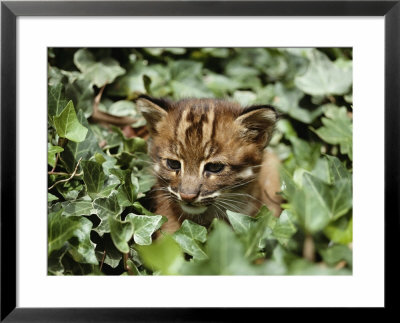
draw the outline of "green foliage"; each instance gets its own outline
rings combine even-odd
[[[64,150],[63,148],[58,146],[54,146],[50,143],[48,143],[48,164],[53,167],[55,166],[56,158],[56,154],[61,152]]]
[[[93,202],[93,206],[95,214],[96,214],[100,221],[99,225],[95,229],[99,235],[103,235],[105,233],[110,233],[109,222],[109,215],[116,217],[118,217],[122,211],[122,207],[119,205],[115,190],[114,192],[107,197],[95,199]]]
[[[76,142],[80,142],[84,140],[86,136],[88,130],[78,122],[75,110],[72,101],[69,101],[65,108],[64,108],[60,114],[54,117],[54,125],[57,132],[60,138],[66,138],[72,141]]]
[[[270,275],[323,275],[352,274],[352,50],[345,48],[324,49],[306,48],[166,48],[70,49],[54,48],[49,51],[48,88],[48,273],[52,275]],[[254,217],[239,213],[235,207],[227,211],[225,221],[215,219],[209,229],[186,219],[173,235],[167,235],[161,227],[168,219],[151,211],[150,192],[156,180],[151,170],[152,162],[147,154],[147,137],[141,135],[145,122],[132,99],[143,93],[154,96],[175,99],[187,97],[204,97],[234,99],[244,105],[269,104],[276,107],[281,116],[270,144],[281,160],[281,193],[285,200],[282,214],[276,219],[264,205]],[[99,112],[115,119],[130,118],[131,124],[124,128],[95,122]]]
[[[68,245],[68,251],[77,262],[96,264],[98,263],[94,252],[94,246],[89,238],[89,234],[92,227],[92,223],[83,217],[79,216],[73,216],[67,217],[62,215],[62,209],[56,212],[49,213],[48,228],[48,250],[49,256],[54,250],[58,250],[67,245]]]
[[[344,63],[339,59],[333,62],[323,53],[319,51],[314,50],[309,52],[308,56],[310,60],[310,65],[305,74],[295,77],[295,83],[297,87],[305,93],[316,96],[333,95],[343,95],[348,93],[352,83],[352,65],[351,61],[347,61]]]
[[[108,221],[110,229],[111,237],[114,244],[119,251],[123,253],[129,253],[129,247],[128,242],[132,236],[133,230],[131,223],[118,220],[112,215],[108,215]]]
[[[134,232],[133,238],[136,244],[141,245],[150,245],[152,242],[152,236],[154,232],[158,230],[165,221],[166,223],[166,218],[159,215],[139,215],[131,213],[127,215],[127,219],[132,225]]]
[[[181,268],[184,263],[183,251],[180,247],[171,236],[165,236],[161,239],[160,239],[153,244],[148,246],[137,246],[137,249],[146,267],[149,268],[152,272],[165,275],[175,275],[179,274]]]
[[[100,192],[104,185],[105,175],[103,171],[102,166],[96,162],[92,161],[84,161],[81,163],[83,171],[83,180],[86,186],[86,191],[92,199],[96,194]]]
[[[326,142],[332,144],[339,144],[341,153],[346,154],[352,159],[352,125],[351,121],[347,115],[348,113],[346,107],[339,108],[335,106],[330,106],[325,113],[326,117],[321,119],[324,126],[314,131],[320,137]]]
[[[75,53],[74,58],[74,62],[77,67],[82,73],[80,77],[89,81],[98,87],[101,87],[114,81],[116,77],[121,75],[125,73],[125,70],[121,67],[117,61],[110,57],[106,57],[101,59],[100,61],[96,61],[94,56],[89,50],[85,49],[80,49]]]
[[[205,248],[209,259],[199,262],[188,263],[182,270],[185,274],[198,275],[248,275],[257,273],[257,268],[247,261],[245,254],[245,248],[233,231],[224,222],[215,222],[214,227],[207,240]]]
[[[202,245],[207,239],[207,232],[206,228],[193,222],[189,220],[185,220],[182,224],[180,229],[174,233],[173,237],[180,246],[184,252],[190,255],[195,259],[201,260],[209,258],[204,251]]]

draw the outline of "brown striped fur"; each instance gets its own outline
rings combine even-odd
[[[214,217],[223,217],[226,209],[252,215],[264,204],[278,217],[281,211],[279,195],[275,194],[280,190],[278,169],[279,161],[274,154],[265,149],[271,137],[277,117],[275,111],[270,106],[255,106],[244,108],[237,103],[224,100],[206,99],[186,99],[174,102],[142,96],[137,100],[137,104],[146,119],[150,133],[149,153],[154,163],[154,171],[158,179],[158,184],[154,189],[156,193],[156,213],[166,216],[168,220],[163,229],[169,232],[176,231],[184,219],[189,219],[203,225],[209,225]],[[220,172],[209,171],[210,164],[224,166]],[[180,165],[178,169],[171,168],[171,161]]]

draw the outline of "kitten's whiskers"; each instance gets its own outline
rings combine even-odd
[[[220,191],[225,191],[231,189],[237,188],[243,186],[252,182],[256,180],[256,178],[251,178],[253,179],[238,182],[238,183],[224,187],[225,188],[220,189]]]

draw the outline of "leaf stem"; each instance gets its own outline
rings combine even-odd
[[[128,265],[129,255],[128,253],[124,253],[123,256],[124,268],[128,273],[128,275],[136,275],[135,272],[133,272],[131,267]]]
[[[102,269],[105,259],[106,254],[106,250],[104,250],[100,266],[100,271],[102,271]]]
[[[94,103],[93,107],[95,111],[96,108],[97,110],[100,103],[102,95],[107,84],[106,84],[101,87],[99,92],[94,99]]]
[[[315,260],[315,246],[312,235],[308,233],[307,233],[304,241],[303,250],[303,257],[308,260],[312,262],[316,261]]]
[[[58,141],[58,146],[62,147],[66,146],[65,145],[68,141],[68,139],[66,138],[62,138],[60,137]],[[60,153],[57,153],[56,156],[55,164],[52,170],[51,171],[52,174],[55,170],[58,162],[58,161],[60,157]]]
[[[71,174],[70,173],[62,172],[58,172],[50,171],[49,170],[48,175],[52,175],[67,176],[71,176]],[[80,172],[80,173],[73,175],[76,177],[82,176],[83,174],[83,172]]]
[[[129,268],[127,264],[128,256],[129,256],[128,253],[124,253],[123,255],[123,259],[124,269],[128,271],[129,271]]]
[[[330,95],[328,97],[329,101],[333,104],[336,104],[336,100],[334,96]]]
[[[101,99],[102,95],[107,84],[103,85],[105,86],[102,86],[99,92],[94,99],[93,104],[93,112],[91,118],[92,121],[96,123],[102,123],[115,125],[120,127],[130,125],[136,122],[137,120],[128,116],[122,117],[111,115],[102,111],[99,110],[99,106]]]
[[[57,184],[70,181],[76,174],[77,171],[80,163],[82,159],[82,157],[81,157],[78,162],[73,172],[69,178],[62,180],[58,181],[52,185],[52,186],[47,189],[50,190],[56,186]]]
[[[339,270],[343,268],[347,265],[347,262],[343,260],[339,262],[338,262],[336,266],[335,265],[335,269]]]
[[[54,166],[51,171],[51,172],[48,173],[51,174],[49,173],[54,173],[54,172],[56,168],[60,153],[57,153],[56,156],[56,158]]]

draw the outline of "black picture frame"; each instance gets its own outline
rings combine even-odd
[[[142,321],[150,322],[229,321],[239,320],[238,312],[245,309],[220,308],[216,309],[152,308],[20,308],[16,307],[17,292],[16,287],[16,184],[16,136],[17,132],[16,115],[16,19],[20,16],[382,16],[385,20],[385,187],[385,311],[395,308],[395,296],[391,296],[391,290],[399,286],[398,273],[394,274],[393,258],[398,258],[398,238],[392,241],[392,237],[399,237],[400,220],[399,213],[400,150],[399,143],[400,133],[398,125],[400,115],[400,0],[386,1],[262,1],[103,1],[94,3],[90,1],[41,1],[7,1],[1,2],[1,252],[1,322],[113,322]],[[249,318],[263,314],[267,309],[246,309],[253,312]],[[377,315],[383,314],[379,309]]]

